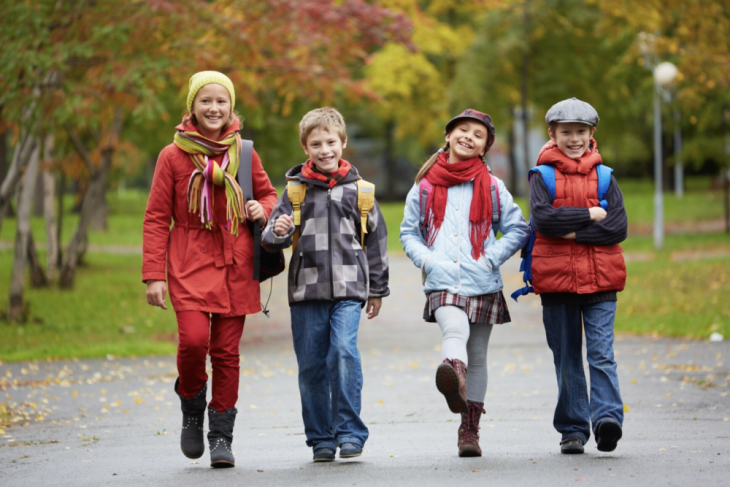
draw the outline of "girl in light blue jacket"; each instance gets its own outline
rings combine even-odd
[[[493,324],[510,323],[509,313],[502,291],[503,286],[499,267],[527,242],[529,230],[521,212],[503,183],[491,174],[483,157],[495,141],[495,130],[489,115],[468,108],[446,124],[446,144],[424,164],[416,177],[416,183],[408,194],[399,238],[408,257],[422,270],[427,301],[424,311],[424,320],[438,323],[442,331],[442,363],[436,371],[436,387],[445,397],[450,410],[461,415],[462,420],[458,432],[459,457],[481,456],[478,431],[487,388],[487,348]],[[495,237],[497,230],[504,234],[498,241]]]

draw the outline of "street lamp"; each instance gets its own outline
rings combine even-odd
[[[655,183],[654,206],[655,217],[654,218],[654,244],[656,249],[659,250],[663,247],[664,233],[663,200],[663,187],[662,168],[663,164],[662,151],[662,131],[661,108],[661,96],[664,95],[668,97],[668,92],[664,90],[671,85],[676,78],[678,71],[676,66],[669,62],[662,62],[655,66],[653,70],[655,87],[654,94],[654,121],[655,125],[654,136],[655,153],[654,156],[654,175]]]
[[[662,131],[661,108],[661,97],[664,96],[668,102],[669,92],[665,90],[674,82],[678,73],[677,67],[668,61],[659,63],[654,47],[656,37],[652,34],[641,32],[637,38],[638,46],[643,58],[645,67],[653,72],[654,82],[654,181],[655,185],[654,202],[654,227],[653,232],[655,249],[659,250],[663,247],[664,233],[662,165]]]

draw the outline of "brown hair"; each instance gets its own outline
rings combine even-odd
[[[346,138],[346,125],[343,117],[339,111],[331,107],[323,107],[312,110],[304,115],[299,124],[300,141],[302,146],[306,146],[306,142],[309,135],[316,129],[328,130],[335,129],[343,143]]]
[[[239,121],[239,127],[243,129],[243,118],[239,116],[236,112],[231,112],[230,117],[229,115],[229,120],[223,128],[226,129],[232,125],[236,119]],[[183,118],[183,123],[190,122],[196,126],[198,126],[197,118],[193,112],[186,114]]]

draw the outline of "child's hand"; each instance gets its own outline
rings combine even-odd
[[[148,304],[152,306],[160,306],[163,310],[167,310],[165,303],[165,297],[167,290],[166,281],[147,281],[146,295]]]
[[[566,239],[575,240],[576,238],[576,234],[575,232],[571,232],[561,237],[561,238]]]
[[[379,313],[382,303],[382,298],[368,298],[366,309],[367,314],[369,319],[377,317]]]
[[[265,226],[266,222],[266,218],[265,213],[263,208],[259,202],[255,200],[249,200],[245,206],[247,214],[248,219],[252,221],[258,221],[261,227]]]
[[[589,208],[590,216],[591,221],[595,222],[599,222],[603,220],[606,216],[607,214],[606,210],[600,207],[591,207],[593,208]]]
[[[273,230],[275,234],[279,236],[283,236],[287,234],[290,229],[293,225],[293,220],[291,216],[287,215],[280,215],[277,219],[274,225],[274,229]]]

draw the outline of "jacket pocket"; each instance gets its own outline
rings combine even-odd
[[[295,273],[294,286],[296,288],[298,287],[299,277],[302,265],[303,259],[303,252],[299,251],[299,258],[296,269]]]
[[[572,246],[568,245],[542,244],[536,244],[533,248],[532,256],[533,258],[531,268],[533,280],[533,285],[537,293],[574,292],[573,283]]]
[[[623,290],[625,283],[627,273],[624,259],[622,254],[623,250],[619,244],[605,246],[594,246],[594,260],[596,280],[598,287],[610,290]]]

